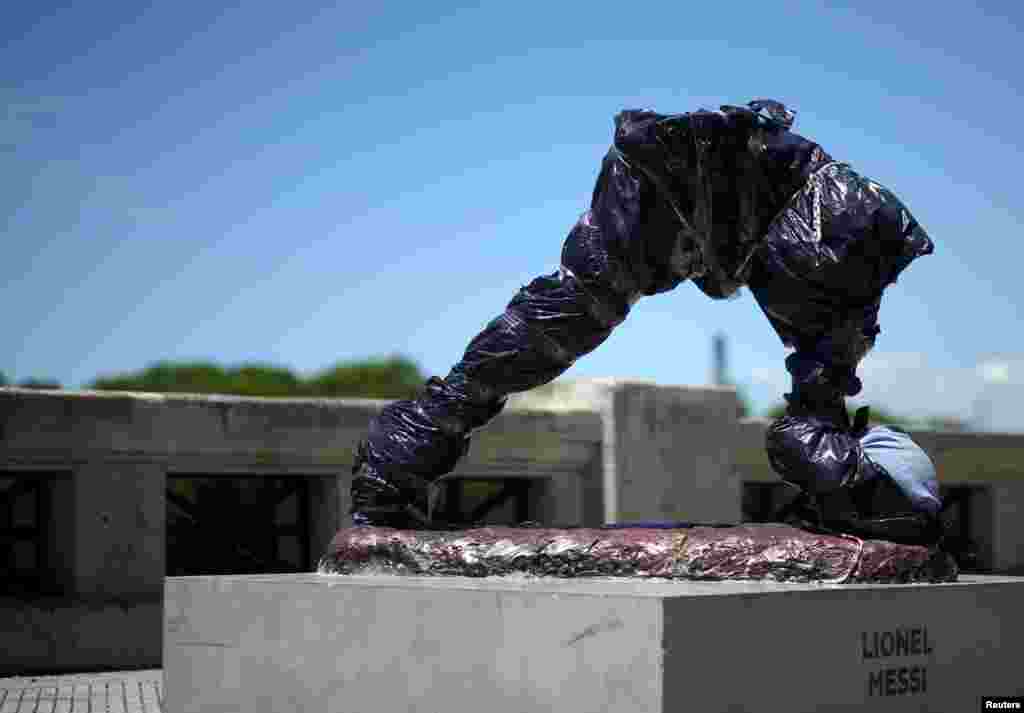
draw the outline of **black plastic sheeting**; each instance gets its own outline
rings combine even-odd
[[[848,165],[832,162],[818,168],[770,227],[752,263],[747,285],[785,344],[797,350],[786,361],[796,387],[826,376],[843,395],[856,395],[862,387],[854,372],[858,363],[872,346],[879,331],[878,316],[882,293],[915,258],[933,252],[932,242],[896,196],[882,186],[854,172]]]
[[[794,375],[794,394],[818,387],[838,396],[859,392],[856,364],[876,340],[881,293],[914,258],[932,251],[931,241],[894,194],[834,159],[816,143],[789,131],[794,114],[777,102],[757,101],[745,106],[672,115],[634,109],[616,116],[614,144],[602,164],[589,209],[579,218],[562,247],[560,270],[531,281],[473,341],[445,379],[432,379],[420,398],[392,403],[373,421],[357,452],[353,484],[353,510],[359,522],[411,527],[431,520],[430,483],[451,470],[468,449],[470,435],[502,410],[507,395],[549,382],[603,342],[641,296],[667,292],[689,278],[708,296],[724,299],[746,284],[785,345],[797,349],[786,365]],[[686,344],[637,345],[638,349],[687,347]]]
[[[762,580],[835,583],[956,581],[958,570],[952,557],[934,548],[860,539],[852,536],[817,534],[776,523],[727,527],[697,526],[679,529],[625,527],[608,529],[484,528],[460,531],[414,531],[372,527],[356,527],[339,531],[317,569],[324,574],[374,574],[478,577],[521,575],[567,578],[604,577],[656,578],[674,580]]]
[[[914,544],[933,544],[947,547],[954,528],[953,513],[932,509],[932,503],[923,502],[917,505],[881,465],[877,464],[867,455],[857,432],[814,417],[798,417],[787,415],[773,422],[766,432],[766,443],[769,460],[774,470],[786,481],[799,489],[801,494],[785,508],[791,517],[775,516],[781,520],[861,536]],[[924,476],[934,478],[934,470],[930,469]]]

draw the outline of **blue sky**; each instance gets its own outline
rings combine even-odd
[[[444,375],[473,335],[530,279],[556,268],[562,241],[587,202],[618,111],[631,106],[678,112],[769,95],[799,109],[796,129],[900,195],[936,242],[936,253],[913,264],[884,298],[878,347],[865,363],[866,399],[906,413],[971,416],[980,391],[1024,384],[1024,332],[1019,328],[1024,299],[1024,209],[1019,194],[1022,151],[1024,14],[1017,3],[749,3],[339,3],[144,3],[113,0],[101,3],[14,3],[0,26],[0,151],[5,181],[0,196],[0,294],[5,315],[0,368],[9,378],[50,377],[72,387],[161,359],[272,362],[308,373],[341,360],[388,353],[409,354],[429,372]],[[776,401],[785,385],[784,350],[751,298],[713,304],[688,284],[642,302],[606,344],[573,367],[565,377],[631,376],[671,383],[707,382],[713,333],[729,336],[731,371],[760,409]]]

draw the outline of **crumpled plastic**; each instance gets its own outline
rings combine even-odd
[[[790,413],[773,421],[766,432],[765,442],[769,461],[773,469],[785,480],[812,494],[826,493],[842,487],[850,487],[857,483],[875,476],[876,468],[866,457],[859,440],[846,425],[828,421],[813,414],[795,415]]]
[[[821,418],[812,413],[802,413],[791,405],[788,414],[774,421],[766,431],[766,448],[770,465],[787,482],[796,486],[802,493],[794,503],[800,504],[800,519],[847,533],[913,543],[942,543],[949,525],[942,516],[935,469],[928,455],[908,436],[883,426],[851,425]]]
[[[839,376],[838,388],[846,395],[856,395],[861,386],[853,371],[872,346],[879,331],[878,316],[882,293],[914,259],[933,252],[932,241],[895,194],[870,179],[862,177],[846,164],[831,162],[816,170],[768,229],[751,264],[747,285],[785,345],[797,350],[787,363],[797,389],[804,375],[818,367],[834,369]]]
[[[953,558],[934,548],[810,532],[780,524],[752,524],[729,527],[647,528],[485,528],[456,531],[413,531],[374,527],[340,529],[319,564],[318,571],[324,574],[365,574],[481,577],[522,575],[565,578],[606,577],[655,578],[673,580],[759,580],[833,583],[955,581],[959,572]]]
[[[611,155],[604,160],[589,209],[579,218],[563,245],[559,270],[537,278],[520,290],[503,311],[470,342],[464,354],[445,379],[431,379],[421,397],[391,403],[372,422],[366,438],[359,444],[353,472],[353,511],[364,514],[373,509],[372,523],[410,526],[430,520],[431,501],[429,484],[451,469],[468,450],[471,433],[501,412],[508,394],[526,390],[551,381],[600,344],[624,320],[640,295],[671,289],[684,278],[674,271],[670,258],[676,242],[674,229],[657,239],[658,231],[645,228],[646,222],[659,215],[663,221],[671,220],[655,193],[622,162]]]
[[[797,349],[791,363],[796,387],[805,373],[834,380],[837,392],[854,393],[861,388],[855,374],[857,362],[875,341],[881,293],[914,258],[932,251],[931,241],[899,200],[885,188],[837,162],[817,144],[789,130],[795,115],[779,102],[758,99],[747,106],[671,115],[632,109],[616,115],[613,146],[602,162],[590,205],[571,230],[563,246],[559,270],[531,281],[472,341],[446,378],[432,380],[419,398],[391,403],[374,421],[357,451],[353,483],[353,511],[369,514],[362,522],[403,526],[431,520],[430,484],[452,468],[469,449],[471,433],[502,411],[507,395],[549,382],[603,342],[641,296],[667,292],[689,278],[707,295],[724,299],[746,284],[785,345]]]
[[[699,244],[708,272],[693,279],[707,295],[718,298],[729,296],[746,284],[785,345],[796,349],[798,357],[791,363],[807,373],[815,364],[835,369],[848,396],[860,389],[852,373],[879,333],[878,314],[882,293],[915,258],[934,252],[934,244],[903,203],[890,190],[837,161],[815,143],[784,128],[765,127],[755,110],[762,110],[763,100],[751,102],[750,109],[723,106],[723,112],[700,111],[681,115],[664,115],[643,111],[627,111],[617,117],[616,149],[648,178],[672,208],[676,221]]]

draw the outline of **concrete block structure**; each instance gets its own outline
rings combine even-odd
[[[367,576],[286,575],[229,577],[184,577],[167,579],[164,669],[166,713],[315,710],[342,713],[381,711],[600,712],[723,711],[977,711],[981,695],[1024,695],[1024,616],[1018,604],[1024,591],[1023,578],[968,577],[961,583],[920,585],[805,585],[756,582],[671,582],[611,580],[520,580]]]
[[[0,388],[0,569],[0,675],[42,671],[157,667],[161,661],[160,609],[165,575],[225,574],[214,561],[200,565],[200,555],[220,548],[255,572],[311,571],[335,531],[347,523],[352,449],[384,402],[358,399],[284,399],[35,390]],[[450,477],[468,499],[479,482],[516,485],[483,505],[498,503],[484,515],[500,525],[529,520],[558,525],[586,525],[643,520],[737,521],[750,516],[749,493],[777,482],[763,454],[765,421],[739,418],[739,403],[732,388],[666,386],[644,381],[600,379],[555,383],[514,398],[506,411],[476,435],[469,455]],[[962,508],[972,536],[982,545],[982,566],[998,571],[1024,567],[1024,436],[958,433],[915,433],[915,437],[936,460],[942,484],[963,496]],[[190,526],[187,542],[176,527],[181,522]]]
[[[242,479],[250,491],[267,479],[281,487],[301,482],[301,517],[292,526],[304,543],[299,560],[290,563],[295,571],[311,571],[335,531],[347,523],[352,450],[373,416],[386,402],[354,399],[271,399],[206,396],[51,391],[0,388],[0,565],[5,567],[0,587],[0,675],[42,671],[159,667],[164,574],[189,570],[190,560],[168,551],[168,512],[184,500],[173,486],[200,480],[223,484]],[[458,472],[466,477],[532,481],[530,515],[564,521],[601,520],[601,418],[596,413],[510,409],[475,439],[473,452]],[[248,522],[229,506],[206,514],[206,527],[197,538],[197,547],[217,547],[218,539],[242,528],[255,545],[263,538],[259,522]],[[266,532],[273,532],[273,513],[264,511]]]

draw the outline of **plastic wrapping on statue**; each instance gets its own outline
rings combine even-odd
[[[827,401],[846,396],[856,396],[862,389],[862,382],[856,375],[854,366],[841,362],[830,361],[829,355],[818,352],[794,352],[785,359],[786,370],[792,375],[792,393],[789,400],[802,400],[810,403],[823,400]]]
[[[628,110],[615,117],[616,129],[613,151],[655,188],[662,204],[672,209],[659,222],[672,224],[671,234],[694,243],[699,248],[701,272],[692,276],[699,287],[712,297],[724,297],[734,294],[741,284],[737,269],[747,260],[758,235],[756,156],[749,149],[751,113],[749,119],[703,110],[685,114],[663,115],[648,111]],[[723,196],[722,179],[729,182],[724,194],[736,193],[738,199],[723,211],[734,218],[725,225],[716,225],[712,209],[713,195]]]
[[[581,216],[564,243],[559,271],[535,279],[518,292],[501,315],[495,318],[471,341],[462,357],[445,379],[431,379],[422,398],[391,403],[373,420],[354,469],[354,507],[357,511],[364,503],[415,498],[416,509],[429,508],[427,484],[451,470],[469,446],[469,435],[499,413],[508,394],[527,390],[555,379],[580,357],[596,348],[621,323],[640,294],[669,289],[681,280],[663,261],[650,260],[651,236],[640,232],[654,195],[618,160],[607,158],[595,187],[591,209]]]
[[[933,252],[932,242],[901,201],[891,191],[834,159],[815,143],[789,131],[795,115],[778,101],[756,100],[743,107],[723,107],[722,113],[705,111],[673,115],[631,110],[616,116],[615,148],[639,171],[644,173],[673,210],[673,221],[700,245],[707,273],[694,276],[694,283],[713,298],[731,297],[742,284],[747,284],[784,343],[802,352],[823,356],[827,365],[841,365],[849,374],[847,391],[856,389],[855,369],[878,335],[878,311],[882,293],[915,258]]]
[[[537,279],[520,291],[505,311],[471,342],[462,359],[445,379],[431,379],[422,398],[391,403],[372,421],[366,438],[361,445],[356,470],[367,469],[370,475],[389,481],[408,481],[408,495],[423,500],[423,484],[451,470],[468,449],[471,432],[484,425],[500,412],[508,394],[529,389],[552,380],[573,364],[577,357],[601,344],[629,308],[626,299],[612,300],[613,294],[595,297],[596,285],[587,292],[573,275],[557,273]]]
[[[928,547],[862,540],[854,537],[813,533],[783,525],[767,524],[726,527],[695,527],[682,529],[492,528],[445,532],[403,531],[386,528],[363,527],[340,530],[319,565],[318,571],[325,574],[377,574],[443,576],[540,576],[570,578],[605,576],[694,580],[749,580],[851,582],[955,581],[957,566],[946,554]]]
[[[748,286],[785,345],[795,347],[798,353],[847,370],[849,376],[847,394],[856,389],[853,370],[873,345],[879,331],[878,312],[882,293],[914,259],[933,252],[933,243],[896,195],[843,164],[832,162],[816,170],[767,230],[750,270]]]
[[[647,111],[626,111],[617,116],[614,146],[603,161],[590,206],[570,232],[562,251],[560,270],[531,281],[473,341],[445,379],[431,381],[423,398],[391,404],[373,421],[356,461],[353,503],[405,501],[429,509],[428,485],[450,470],[469,447],[469,436],[501,411],[506,395],[548,383],[601,343],[626,316],[637,297],[669,290],[691,276],[709,296],[726,297],[746,282],[785,344],[823,363],[847,394],[859,387],[854,370],[878,333],[877,316],[882,290],[916,257],[932,251],[931,242],[899,201],[885,189],[836,162],[816,144],[788,131],[794,115],[779,103],[759,99],[746,107],[667,116]]]
[[[843,428],[812,416],[804,417],[784,416],[771,423],[766,434],[766,448],[770,465],[784,480],[796,484],[808,493],[815,494],[827,493],[844,486],[852,485],[860,474],[863,452],[858,439]]]
[[[784,481],[799,487],[804,493],[789,507],[798,522],[804,522],[833,531],[912,544],[941,545],[947,533],[940,517],[942,505],[934,465],[927,453],[906,434],[883,426],[867,427],[867,410],[859,410],[853,426],[840,426],[811,414],[797,415],[790,414],[773,422],[765,435],[769,462]]]

